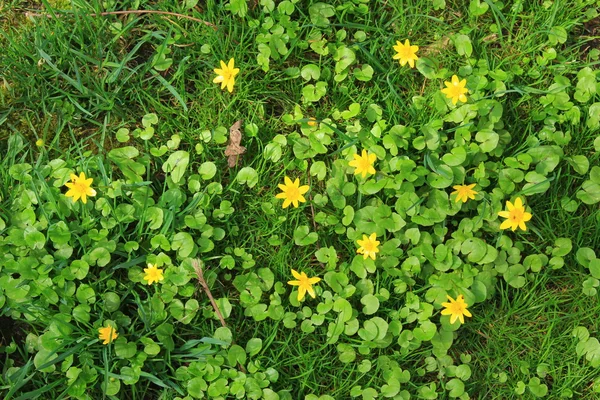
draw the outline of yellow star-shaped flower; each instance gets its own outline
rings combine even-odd
[[[381,242],[376,240],[376,233],[372,233],[369,237],[363,234],[363,240],[357,240],[357,244],[360,246],[357,250],[357,253],[363,255],[363,259],[367,259],[369,256],[372,260],[376,260],[376,255],[379,251],[378,247]]]
[[[466,304],[464,300],[463,295],[459,295],[455,301],[452,297],[447,295],[449,302],[442,303],[442,306],[446,308],[440,313],[443,315],[451,315],[450,322],[452,325],[458,318],[462,324],[464,322],[464,316],[472,317],[472,314],[467,310],[468,304]]]
[[[64,183],[70,189],[66,192],[65,196],[72,198],[74,203],[81,198],[81,200],[85,205],[87,202],[87,196],[95,196],[96,192],[91,186],[93,178],[86,179],[84,172],[81,172],[79,178],[77,175],[73,174],[70,175],[71,182]]]
[[[274,197],[284,200],[282,207],[287,208],[291,204],[295,205],[293,206],[298,208],[299,202],[307,202],[303,195],[309,190],[309,186],[307,185],[300,186],[298,177],[293,183],[287,176],[283,179],[285,184],[279,184],[278,186],[283,192],[278,194]]]
[[[506,202],[506,206],[508,211],[501,211],[497,214],[501,217],[508,218],[500,225],[500,229],[504,229],[511,228],[514,232],[517,228],[517,227],[525,231],[527,230],[525,222],[530,221],[532,217],[532,214],[525,211],[525,208],[520,197],[516,197],[514,204],[509,201]]]
[[[115,340],[118,336],[118,335],[115,328],[111,326],[106,326],[108,327],[103,327],[98,329],[99,335],[99,340],[103,341],[103,344],[106,345],[110,343]]]
[[[456,195],[455,203],[461,201],[464,203],[466,203],[468,199],[475,199],[475,195],[479,193],[473,189],[477,184],[471,184],[469,185],[459,185],[453,186],[454,192],[451,193],[451,195],[457,194]]]
[[[163,273],[163,269],[161,269],[157,268],[157,266],[150,263],[148,263],[148,268],[144,269],[145,274],[143,278],[143,280],[147,281],[147,284],[150,285],[155,282],[163,281],[164,280]]]
[[[213,83],[221,83],[221,88],[222,90],[226,88],[231,93],[233,89],[235,82],[235,76],[240,72],[239,68],[234,68],[234,58],[231,58],[228,64],[221,60],[220,63],[221,69],[217,68],[213,70],[218,76],[213,79]]]
[[[404,45],[400,41],[396,41],[396,45],[392,48],[398,53],[393,56],[393,59],[399,59],[400,66],[404,66],[408,63],[411,68],[414,68],[416,59],[418,60],[416,53],[419,49],[419,47],[415,45],[411,46],[409,41],[410,40],[406,39]]]
[[[298,295],[297,299],[300,301],[305,297],[306,292],[308,292],[312,298],[316,297],[315,291],[311,286],[321,281],[321,278],[315,277],[310,278],[303,272],[299,273],[293,269],[291,269],[292,274],[297,280],[288,281],[287,283],[293,286],[298,286]]]
[[[451,82],[445,81],[446,88],[440,90],[445,94],[447,98],[451,99],[454,106],[459,100],[462,102],[467,102],[467,98],[465,94],[468,93],[468,89],[466,89],[466,78],[459,82],[459,78],[455,75],[452,75]]]
[[[355,168],[354,174],[356,175],[361,174],[364,179],[368,174],[375,174],[376,171],[373,165],[377,158],[375,154],[371,154],[367,153],[367,151],[363,149],[361,155],[355,154],[353,155],[354,159],[350,161],[348,165]]]

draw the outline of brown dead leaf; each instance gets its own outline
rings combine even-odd
[[[241,128],[242,120],[239,120],[233,124],[230,128],[230,136],[229,143],[226,148],[224,153],[228,158],[228,166],[231,168],[235,167],[237,163],[239,158],[247,149],[239,144],[241,144],[242,136]]]

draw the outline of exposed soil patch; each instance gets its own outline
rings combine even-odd
[[[583,39],[591,39],[584,43],[581,50],[584,57],[591,50],[600,48],[600,16],[593,19],[584,23],[582,29],[580,36]]]
[[[0,317],[0,346],[8,346],[13,340],[19,345],[24,343],[27,333],[27,326],[8,317]]]

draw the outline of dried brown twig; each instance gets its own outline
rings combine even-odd
[[[197,259],[193,259],[192,264],[197,276],[199,282],[210,301],[212,306],[220,321],[222,326],[225,327],[227,326],[218,306],[215,301],[210,290],[206,281],[203,275],[203,271],[199,261]]]
[[[201,261],[197,259],[192,259],[192,265],[196,273],[199,282],[210,301],[212,306],[220,321],[222,326],[225,327],[227,326],[218,306],[215,301],[204,277],[203,272],[201,265]],[[238,362],[238,367],[242,372],[247,373],[246,369],[242,364]]]
[[[120,15],[127,15],[134,14],[136,15],[147,14],[168,15],[186,19],[201,23],[214,29],[217,30],[217,26],[209,22],[193,17],[182,14],[172,12],[153,10],[125,10],[123,11],[116,11],[96,13],[90,13],[85,15],[92,16],[97,16]],[[26,12],[25,15],[27,17],[43,17],[50,18],[55,15],[48,13],[38,13]]]

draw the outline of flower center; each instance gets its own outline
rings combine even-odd
[[[286,194],[289,199],[295,199],[299,197],[299,188],[294,186],[289,186],[286,191]]]
[[[78,182],[76,183],[74,183],[74,188],[77,192],[81,193],[85,193],[87,190],[87,188],[85,184]]]
[[[367,170],[370,168],[371,164],[368,159],[369,158],[363,158],[360,160],[359,167],[362,170]]]
[[[365,243],[363,247],[366,252],[372,252],[374,251],[376,247],[373,242],[369,241],[366,243]]]
[[[510,219],[513,221],[521,221],[523,218],[524,211],[519,209],[513,209],[510,213]]]
[[[410,46],[407,46],[403,48],[400,53],[401,57],[405,59],[410,58],[412,57],[413,53],[411,50]]]
[[[300,280],[299,278],[300,286],[309,286],[309,280],[308,276],[301,276]]]
[[[459,83],[454,83],[450,89],[451,89],[450,91],[453,97],[456,97],[461,95],[462,93],[462,88]]]
[[[460,303],[456,302],[452,304],[451,305],[449,308],[452,313],[456,314],[460,314],[464,313],[464,309],[466,309]]]

